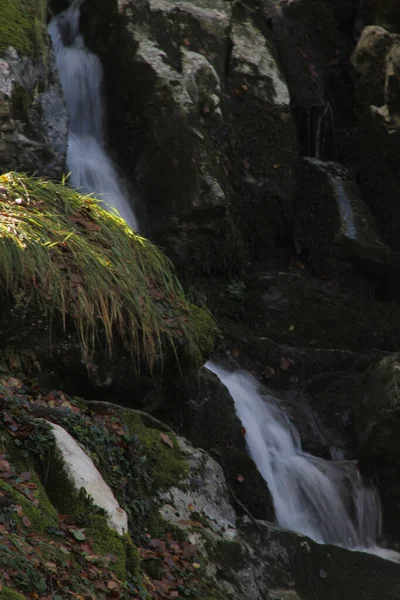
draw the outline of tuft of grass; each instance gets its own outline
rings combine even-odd
[[[101,208],[99,201],[89,196],[83,196],[65,185],[38,178],[12,172],[0,176],[0,284],[15,300],[21,297],[45,313],[50,323],[54,316],[61,316],[65,328],[68,318],[74,319],[85,359],[90,357],[97,343],[103,340],[107,349],[111,352],[115,335],[119,337],[137,365],[143,360],[151,370],[170,350],[177,358],[183,347],[185,356],[199,364],[212,345],[216,332],[216,325],[210,313],[190,304],[187,300],[170,261],[158,247],[130,229],[120,217]]]

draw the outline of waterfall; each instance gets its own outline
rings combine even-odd
[[[70,184],[85,194],[92,194],[101,199],[106,208],[113,207],[132,229],[137,229],[137,223],[126,193],[113,164],[105,149],[104,136],[104,121],[105,105],[102,91],[103,81],[103,70],[99,58],[87,49],[79,29],[81,0],[76,0],[64,11],[53,18],[49,25],[49,32],[55,54],[59,76],[69,117],[69,133],[67,159],[67,166],[70,173]]]
[[[331,543],[353,549],[362,549],[397,561],[400,557],[396,552],[376,547],[381,531],[381,507],[379,494],[375,488],[364,484],[354,461],[329,461],[312,456],[302,451],[299,433],[276,403],[276,399],[263,390],[255,378],[243,371],[229,372],[209,361],[205,366],[217,375],[222,383],[227,387],[235,403],[235,409],[245,429],[248,450],[258,469],[268,485],[273,501],[277,522],[282,527],[300,532],[320,543]]]

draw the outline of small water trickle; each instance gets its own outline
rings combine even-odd
[[[131,228],[137,229],[137,222],[127,194],[121,182],[111,159],[107,154],[104,142],[104,123],[105,103],[102,91],[103,81],[103,70],[99,58],[89,51],[79,30],[81,0],[75,0],[67,9],[53,18],[49,25],[49,32],[56,58],[57,66],[69,117],[69,134],[67,158],[67,167],[71,174],[69,180],[71,185],[86,194],[92,194],[100,198],[105,205],[115,208],[121,216]]]
[[[249,453],[268,486],[273,500],[277,523],[282,527],[302,533],[320,543],[329,543],[376,554],[382,557],[400,562],[400,554],[377,546],[382,524],[380,496],[373,486],[365,485],[354,461],[330,461],[315,457],[302,451],[299,433],[279,407],[274,397],[263,390],[256,379],[244,371],[229,372],[214,363],[207,362],[206,367],[217,375],[222,383],[227,387],[234,401],[236,411],[246,431],[246,439]]]

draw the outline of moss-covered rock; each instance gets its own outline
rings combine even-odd
[[[23,596],[7,587],[3,587],[0,591],[0,599],[3,600],[25,600],[25,596]]]
[[[46,20],[46,2],[43,0],[1,0],[0,5],[0,10],[2,17],[0,28],[0,52],[9,47],[15,48],[20,55],[25,55],[31,57],[39,56],[44,49],[46,44],[45,40],[46,32],[45,28]]]
[[[50,48],[46,29],[47,3],[43,0],[0,0],[0,10],[2,17],[0,27],[0,125],[2,133],[0,143],[0,172],[16,169],[33,172],[39,171],[52,177],[60,177],[64,166],[67,143],[67,115]]]
[[[119,353],[123,375],[132,383],[131,366],[141,367],[145,373],[158,372],[168,365],[199,365],[212,347],[217,329],[209,311],[191,305],[187,300],[170,262],[157,247],[129,229],[122,220],[102,209],[96,200],[82,196],[65,186],[12,173],[0,177],[2,213],[0,220],[0,281],[3,295],[11,299],[3,308],[0,337],[10,345],[10,311],[14,305],[25,352],[32,345],[40,363],[39,352],[53,362],[54,347],[63,347],[59,354],[61,361],[68,359],[69,350],[76,369],[80,369],[82,356],[93,376],[98,378],[102,359],[105,363],[103,371],[117,368]],[[51,321],[54,335],[42,349],[37,343],[38,335],[46,336]],[[74,355],[77,345],[81,345],[81,355]],[[97,351],[98,366],[94,364],[93,351]],[[9,226],[18,218],[18,229]]]

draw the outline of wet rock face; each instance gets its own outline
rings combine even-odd
[[[132,5],[128,2],[109,2],[103,16],[92,2],[85,3],[83,21],[89,43],[100,55],[104,64],[109,101],[110,142],[119,155],[126,172],[133,173],[147,211],[147,231],[167,248],[177,264],[208,271],[220,269],[231,263],[231,254],[235,254],[237,265],[256,248],[265,251],[273,246],[282,229],[286,227],[293,195],[297,156],[295,128],[290,109],[288,88],[276,60],[276,54],[262,19],[242,7],[233,6],[230,2],[209,3],[153,2]],[[110,28],[106,28],[105,19],[109,20],[114,19]]]
[[[67,145],[67,135],[68,119],[52,55],[48,52],[39,59],[20,55],[14,48],[10,47],[0,52],[0,172],[12,170],[38,173],[54,178],[60,178],[64,168]]]
[[[400,256],[395,253],[383,242],[374,218],[364,203],[359,190],[349,170],[335,162],[324,162],[311,158],[305,158],[302,162],[298,199],[296,206],[297,226],[296,241],[301,252],[306,253],[308,260],[318,272],[326,272],[327,269],[338,270],[345,268],[345,260],[365,265],[374,270],[398,269],[400,265]]]

